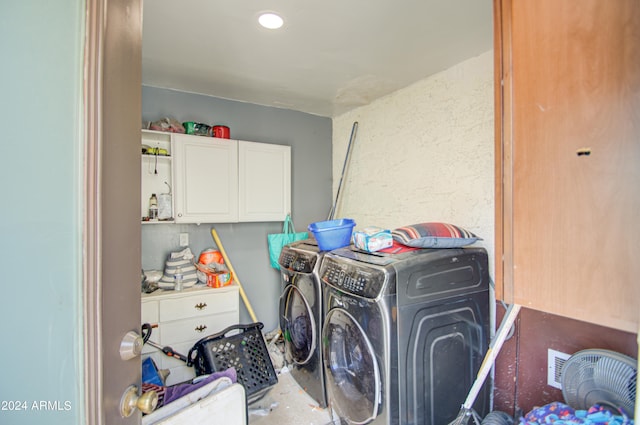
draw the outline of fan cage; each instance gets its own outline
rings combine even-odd
[[[610,350],[590,349],[580,351],[572,355],[563,366],[561,378],[563,395],[567,404],[578,410],[585,410],[596,404],[600,405],[617,414],[621,414],[633,418],[634,413],[637,379],[637,372],[636,361],[630,357]]]

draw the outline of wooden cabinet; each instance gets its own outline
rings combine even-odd
[[[172,149],[174,157],[173,166],[174,175],[175,221],[179,223],[215,223],[238,222],[238,151],[236,140],[222,139],[180,134],[173,134],[172,139]]]
[[[496,108],[496,276],[498,296],[508,302],[515,302],[530,308],[637,333],[640,278],[640,232],[637,217],[640,212],[640,34],[640,3],[636,0],[495,0]]]
[[[291,210],[291,147],[287,146],[243,141],[238,141],[239,157],[239,221],[244,222],[267,221],[282,221]]]
[[[221,288],[195,287],[180,292],[159,290],[151,294],[143,295],[141,309],[142,323],[148,323],[156,326],[153,330],[150,340],[164,346],[170,346],[177,352],[186,356],[190,348],[201,338],[220,332],[225,328],[239,323],[239,287],[236,283]],[[193,367],[187,367],[184,362],[168,357],[149,345],[144,345],[143,357],[152,357],[160,369],[167,369],[171,372],[167,380],[167,385],[183,382],[194,377]]]

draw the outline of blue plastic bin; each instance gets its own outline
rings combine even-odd
[[[312,232],[318,243],[320,250],[327,251],[350,245],[352,233],[356,223],[351,219],[343,218],[345,219],[339,219],[312,223],[308,226],[308,230]]]
[[[142,383],[154,384],[159,386],[163,386],[164,384],[158,372],[157,366],[153,360],[148,356],[142,363]]]

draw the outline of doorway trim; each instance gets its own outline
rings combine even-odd
[[[86,3],[84,79],[84,180],[83,252],[82,306],[83,312],[84,375],[83,386],[85,424],[103,425],[103,391],[102,372],[103,366],[102,351],[102,319],[100,306],[102,289],[101,268],[101,257],[100,182],[102,107],[101,95],[102,79],[102,61],[104,46],[104,38],[101,28],[105,18],[106,0],[90,0]]]

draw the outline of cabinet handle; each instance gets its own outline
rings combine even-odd
[[[578,157],[579,156],[589,156],[591,153],[591,148],[585,147],[586,148],[581,148],[576,151]]]
[[[202,333],[206,328],[207,330],[207,326],[205,325],[200,325],[194,329],[196,331],[200,333]]]
[[[199,303],[194,306],[196,310],[202,310],[206,308],[207,306],[207,304],[205,303]]]

